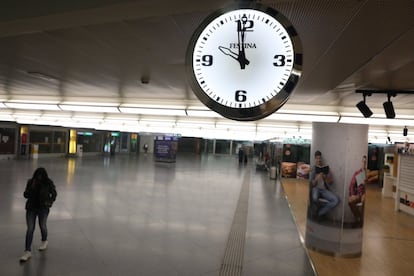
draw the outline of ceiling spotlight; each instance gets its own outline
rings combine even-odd
[[[408,134],[408,129],[406,125],[403,130],[403,136],[407,136]]]
[[[366,104],[366,96],[370,96],[372,94],[368,93],[363,93],[363,100],[356,104],[356,106],[366,119],[367,118],[372,117],[373,113],[370,109]]]
[[[392,102],[390,100],[391,96],[395,96],[395,93],[388,93],[388,101],[383,103],[384,110],[387,118],[395,118],[395,111]]]
[[[364,100],[359,103],[356,105],[364,116],[367,117],[371,116],[370,111],[365,111],[370,109],[365,104],[365,98],[366,96],[370,96],[373,94],[387,94],[388,98],[388,101],[384,102],[383,105],[386,116],[386,118],[390,119],[391,118],[395,118],[395,111],[393,105],[393,104],[390,99],[392,97],[396,97],[398,93],[399,94],[407,94],[414,95],[414,90],[385,90],[365,89],[358,89],[354,91],[357,93],[362,93],[364,97]]]

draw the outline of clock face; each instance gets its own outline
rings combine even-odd
[[[209,108],[230,119],[245,121],[261,119],[271,114],[282,106],[287,100],[299,79],[301,73],[302,57],[300,41],[295,31],[286,18],[274,10],[259,4],[250,4],[246,6],[232,6],[208,16],[195,32],[187,50],[186,63],[190,84],[198,98]]]

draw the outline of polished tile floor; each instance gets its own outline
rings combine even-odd
[[[206,156],[179,155],[176,163],[162,163],[154,162],[152,155],[141,155],[136,157],[118,155],[110,157],[60,158],[29,160],[0,160],[0,275],[88,275],[225,275],[223,267],[241,271],[241,275],[314,275],[313,266],[303,245],[280,183],[269,179],[267,172],[256,171],[254,164],[240,165],[235,157],[210,155]],[[38,166],[44,166],[57,186],[58,198],[51,210],[48,221],[49,235],[49,248],[44,252],[37,251],[40,241],[40,233],[37,226],[33,245],[33,257],[26,263],[18,263],[24,248],[25,222],[24,199],[22,195],[27,180]],[[233,233],[241,233],[242,239],[229,239]],[[224,258],[225,252],[230,252],[230,261]]]

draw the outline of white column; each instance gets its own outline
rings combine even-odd
[[[322,160],[325,165],[329,165],[330,171],[333,177],[333,183],[329,190],[340,199],[339,204],[328,212],[325,216],[319,218],[317,210],[323,206],[322,201],[315,205],[309,196],[308,203],[307,223],[306,232],[306,247],[339,256],[360,256],[362,247],[362,225],[356,226],[354,217],[348,204],[349,194],[349,188],[353,174],[362,167],[362,157],[367,155],[368,147],[368,125],[354,124],[318,123],[313,123],[311,151],[311,168],[314,169],[315,161],[314,154],[318,149],[322,154]]]

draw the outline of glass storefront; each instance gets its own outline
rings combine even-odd
[[[103,133],[98,132],[86,131],[78,131],[77,136],[77,144],[83,146],[83,152],[102,152],[103,150]]]
[[[231,141],[227,140],[216,140],[215,153],[218,154],[230,154],[230,145]]]
[[[66,130],[39,129],[31,129],[30,132],[30,143],[33,145],[38,145],[38,153],[65,153],[65,148],[67,138],[67,134]]]

